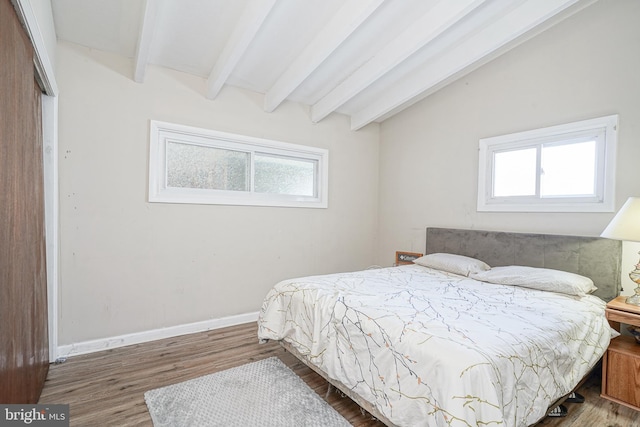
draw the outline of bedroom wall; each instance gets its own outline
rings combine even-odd
[[[315,125],[310,121],[307,108],[293,103],[284,103],[272,114],[262,112],[263,96],[226,86],[215,101],[204,99],[205,79],[148,65],[144,84],[132,82],[132,60],[70,44],[58,43],[57,74],[60,91],[59,104],[61,263],[59,341],[62,346],[156,329],[257,312],[269,288],[279,280],[304,275],[368,268],[375,258],[378,195],[379,127],[375,123],[358,132],[350,131],[348,118],[335,114]],[[153,119],[329,149],[329,209],[316,209],[147,203],[149,126],[149,119]]]
[[[380,211],[380,245],[377,262],[387,265],[391,264],[396,250],[424,251],[426,226],[584,235],[599,235],[615,213],[488,213],[476,212],[478,162],[478,140],[482,138],[619,113],[619,133],[616,182],[616,207],[620,208],[629,196],[640,196],[640,175],[637,168],[640,155],[640,84],[638,79],[640,34],[637,18],[640,14],[640,2],[636,0],[601,0],[541,34],[381,124]],[[637,258],[636,248],[629,261],[623,261],[623,271],[630,271]]]

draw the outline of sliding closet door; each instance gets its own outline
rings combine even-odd
[[[40,89],[35,79],[32,46],[19,22],[10,0],[0,0],[0,403],[37,403],[48,371],[48,344],[44,214],[44,204]]]

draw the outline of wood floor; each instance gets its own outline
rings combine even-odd
[[[194,334],[69,358],[66,362],[52,365],[39,403],[50,404],[62,403],[70,405],[70,426],[152,426],[143,395],[145,391],[179,382],[273,356],[277,356],[285,363],[313,389],[324,398],[354,426],[367,427],[384,426],[365,413],[354,403],[334,390],[327,396],[327,383],[318,375],[274,343],[258,344],[255,322],[216,330]],[[589,427],[627,427],[640,425],[640,413],[600,398],[599,393],[600,382],[598,376],[594,375],[579,390],[587,399],[583,404],[566,404],[570,414],[565,418],[547,418],[536,426]]]

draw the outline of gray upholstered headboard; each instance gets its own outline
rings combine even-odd
[[[621,287],[620,265],[622,246],[620,241],[594,237],[535,234],[439,228],[427,228],[426,247],[426,254],[444,252],[468,256],[482,260],[491,266],[519,265],[548,268],[566,271],[590,277],[599,289],[593,293],[607,302],[619,295]]]

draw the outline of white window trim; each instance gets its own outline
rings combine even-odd
[[[150,129],[149,191],[148,198],[149,202],[162,203],[211,204],[260,206],[328,208],[328,150],[319,148],[205,129],[159,121],[151,120]],[[235,191],[177,188],[167,187],[166,158],[166,145],[168,141],[186,143],[228,149],[238,149],[252,153],[258,152],[318,161],[316,181],[317,189],[317,197],[256,193],[252,191]]]
[[[603,117],[538,129],[483,139],[479,140],[479,165],[477,210],[481,212],[613,212],[615,208],[615,166],[617,143],[618,115],[612,115]],[[553,198],[525,198],[513,197],[493,198],[491,193],[493,186],[493,169],[492,164],[494,152],[501,149],[529,145],[533,142],[552,138],[556,139],[564,134],[572,134],[604,129],[604,153],[599,151],[597,162],[599,176],[597,185],[601,186],[601,195],[590,200],[583,199]]]

